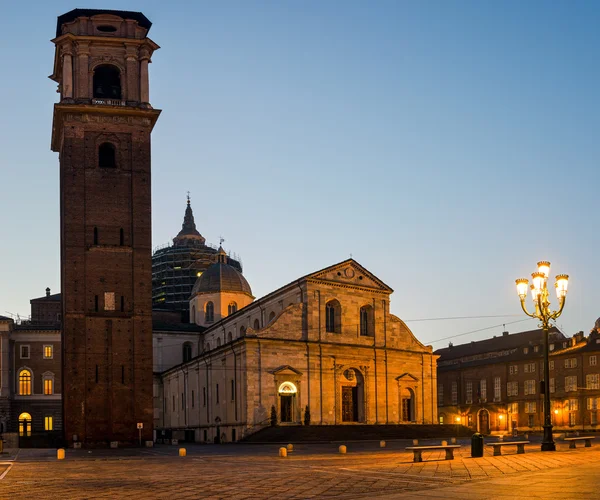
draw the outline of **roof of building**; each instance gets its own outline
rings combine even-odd
[[[433,353],[440,355],[439,362],[447,360],[465,357],[490,352],[499,351],[539,344],[543,343],[544,333],[542,329],[538,329],[512,334],[506,334],[489,339],[458,345],[454,345],[437,350]],[[550,335],[556,340],[566,340],[564,334],[555,327],[550,328]]]
[[[199,293],[237,292],[244,293],[252,295],[251,287],[243,275],[236,269],[227,262],[227,256],[221,246],[218,253],[219,261],[211,266],[197,279],[192,291],[192,296]]]
[[[205,244],[205,239],[199,232],[196,227],[193,212],[192,210],[189,196],[188,195],[186,208],[182,228],[178,234],[173,240],[175,245],[179,245],[183,243],[187,240],[192,240],[196,243]]]
[[[13,319],[8,317],[2,316],[0,315],[0,320],[5,321],[10,321]]]
[[[79,17],[91,17],[96,15],[105,14],[118,16],[124,19],[131,19],[137,21],[139,25],[149,31],[152,25],[149,19],[140,12],[115,10],[95,9],[74,9],[58,17],[57,21],[56,38],[62,35],[62,25],[73,21]]]
[[[59,332],[61,331],[61,327],[59,323],[51,324],[40,324],[23,322],[14,326],[15,332],[24,331],[32,331]]]
[[[49,301],[56,302],[60,302],[61,300],[61,293],[57,293],[55,294],[42,296],[42,297],[35,298],[30,300],[30,302],[38,302],[36,301],[45,302]]]

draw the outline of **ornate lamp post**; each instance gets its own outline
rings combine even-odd
[[[553,440],[550,407],[549,366],[549,336],[550,322],[556,320],[561,314],[565,306],[568,284],[568,275],[557,275],[555,285],[559,306],[558,310],[554,311],[550,310],[549,293],[547,287],[547,282],[550,270],[550,263],[542,260],[538,265],[538,271],[532,274],[532,280],[533,284],[529,287],[528,279],[516,279],[517,289],[523,311],[529,316],[540,320],[539,327],[543,329],[545,334],[544,355],[544,431],[541,451],[555,451],[556,447]],[[530,287],[535,308],[535,313],[529,313],[525,304],[528,288]]]

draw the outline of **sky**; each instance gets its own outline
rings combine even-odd
[[[341,1],[232,1],[128,0],[96,2],[39,1],[8,2],[3,7],[0,137],[0,314],[29,315],[29,299],[60,290],[60,260],[58,155],[50,151],[52,107],[57,100],[56,84],[46,77],[52,73],[56,17],[77,7],[141,11],[154,23],[148,36],[161,46],[150,64],[150,101],[162,113],[152,135],[152,217],[154,246],[166,244],[180,230],[188,190],[199,231],[213,244],[225,237],[225,249],[239,254],[255,297],[260,297],[301,276],[352,257],[394,289],[390,310],[406,322],[418,339],[437,348],[497,336],[505,329],[514,334],[538,326],[521,312],[513,281],[534,272],[539,259],[552,262],[551,275],[565,273],[571,276],[566,308],[557,323],[567,335],[590,330],[600,314],[599,217],[600,99],[600,3],[592,1]]]

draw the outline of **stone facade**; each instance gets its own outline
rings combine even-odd
[[[64,420],[65,437],[69,444],[78,441],[90,446],[105,445],[112,441],[135,444],[138,440],[137,422],[143,424],[142,440],[151,440],[153,422],[152,379],[150,134],[160,112],[149,105],[148,66],[152,52],[159,47],[146,36],[151,24],[142,14],[116,11],[76,10],[59,17],[53,78],[59,84],[60,102],[54,106],[52,150],[59,153],[61,206],[61,260],[63,352]]]
[[[544,335],[543,330],[534,330],[495,338],[463,345],[453,346],[435,351],[440,357],[438,364],[438,410],[441,423],[462,423],[484,434],[541,431],[543,423],[543,393],[541,383],[543,379]],[[581,331],[569,339],[556,328],[550,331],[550,388],[552,420],[555,430],[561,431],[582,430],[595,430],[599,428],[598,422],[600,407],[600,329],[594,328],[587,338]]]
[[[303,277],[252,303],[219,321],[204,332],[203,350],[198,357],[162,373],[155,392],[162,400],[163,416],[156,424],[159,434],[202,441],[234,441],[269,424],[272,407],[282,425],[304,424],[308,409],[311,425],[409,423],[437,423],[436,386],[436,358],[430,347],[423,346],[401,320],[389,312],[389,297],[393,290],[353,260],[349,260]]]

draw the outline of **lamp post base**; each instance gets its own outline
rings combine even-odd
[[[541,447],[541,451],[556,451],[556,446],[553,440],[552,429],[552,425],[543,425],[544,431],[543,439]]]

